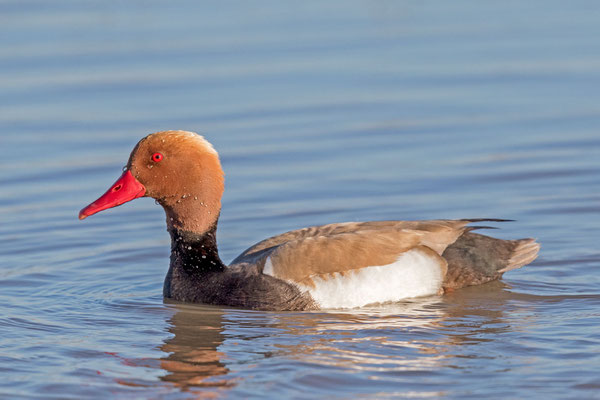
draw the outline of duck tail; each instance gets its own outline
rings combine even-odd
[[[465,232],[451,245],[447,247],[442,256],[448,263],[448,270],[443,285],[444,289],[455,289],[467,286],[482,284],[500,278],[504,272],[519,268],[531,262],[536,258],[540,248],[540,244],[531,239],[503,240],[472,232]]]
[[[531,238],[512,241],[516,244],[510,257],[506,266],[497,272],[502,273],[519,268],[530,263],[537,258],[540,248],[540,244]]]

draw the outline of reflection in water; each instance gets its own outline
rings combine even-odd
[[[344,311],[333,311],[329,313],[315,313],[283,322],[290,333],[307,339],[295,344],[281,344],[280,348],[291,357],[315,364],[364,371],[404,371],[434,368],[439,364],[440,355],[431,350],[427,339],[417,339],[418,334],[409,338],[404,337],[407,333],[428,330],[440,323],[445,317],[445,313],[440,306],[441,298],[430,297],[405,302]],[[402,348],[402,355],[391,356],[390,350],[395,353]],[[406,354],[419,353],[418,357],[407,357]],[[424,358],[423,353],[432,355]],[[302,320],[309,322],[302,325]]]
[[[171,354],[161,360],[160,367],[167,372],[161,380],[172,383],[184,391],[197,392],[203,395],[219,395],[224,390],[238,389],[244,386],[244,377],[252,376],[254,381],[272,381],[272,374],[289,375],[285,380],[291,388],[297,387],[342,385],[348,387],[349,392],[374,379],[389,384],[397,385],[399,380],[430,375],[447,366],[465,368],[464,358],[484,359],[491,356],[477,354],[476,345],[490,341],[513,328],[503,315],[509,301],[518,297],[505,290],[502,281],[462,290],[441,297],[432,297],[353,310],[337,310],[328,312],[273,313],[226,309],[203,305],[171,304],[176,311],[170,320],[172,326],[168,329],[174,336],[166,340],[160,349]],[[422,396],[441,396],[445,390],[425,390],[419,385],[405,388],[408,392]],[[257,390],[244,388],[244,394]],[[253,370],[259,361],[261,370]],[[335,373],[343,374],[336,378]]]
[[[187,397],[220,397],[228,393],[241,398],[264,396],[265,391],[276,389],[279,397],[296,397],[310,389],[325,395],[353,397],[378,397],[382,393],[395,397],[438,397],[457,392],[448,390],[466,374],[490,376],[500,373],[525,375],[531,374],[540,356],[552,351],[545,342],[534,339],[544,335],[537,333],[531,336],[534,329],[542,329],[552,336],[557,327],[544,325],[537,317],[540,310],[549,309],[555,311],[568,302],[580,301],[593,306],[600,304],[600,295],[542,296],[511,292],[504,282],[493,282],[489,284],[467,288],[438,297],[430,297],[351,310],[285,313],[249,311],[190,304],[170,303],[166,305],[175,313],[168,319],[170,336],[157,348],[168,355],[158,359],[125,359],[116,354],[121,363],[138,371],[128,375],[140,377],[150,368],[159,371],[161,385],[145,379],[118,379],[120,385],[130,387],[145,387],[154,391],[168,388],[177,390]],[[501,385],[492,392],[500,397],[510,397],[510,386]],[[491,390],[486,380],[482,380],[483,390]]]
[[[221,388],[231,386],[232,382],[224,376],[229,372],[222,361],[226,356],[217,350],[224,340],[222,322],[223,311],[219,308],[207,306],[198,306],[182,304],[172,304],[176,311],[169,321],[172,326],[168,329],[174,336],[169,339],[159,348],[170,355],[162,359],[159,366],[167,372],[161,379],[166,382],[173,383],[185,392],[195,387],[214,388]]]

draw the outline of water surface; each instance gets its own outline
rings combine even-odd
[[[592,2],[533,1],[475,5],[471,2],[234,2],[203,4],[195,2],[7,1],[0,3],[0,147],[0,371],[0,397],[7,398],[354,398],[600,398],[600,253],[598,246],[600,130],[600,7]],[[169,240],[162,211],[151,199],[142,199],[79,222],[76,212],[102,193],[118,176],[133,145],[148,132],[181,128],[204,133],[220,152],[227,179],[218,239],[222,258],[228,262],[248,246],[268,236],[304,226],[358,220],[494,217],[517,219],[490,233],[501,238],[535,237],[543,244],[541,255],[531,266],[506,274],[505,280],[444,295],[359,309],[296,313],[260,312],[162,301],[161,287],[168,265]]]

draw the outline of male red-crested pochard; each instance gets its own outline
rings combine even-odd
[[[524,266],[536,258],[540,247],[533,239],[503,240],[474,233],[468,224],[482,219],[450,220],[350,222],[311,227],[288,232],[264,240],[247,249],[226,267],[219,257],[216,240],[216,232],[224,186],[224,176],[217,153],[210,143],[198,134],[184,131],[165,131],[151,134],[139,141],[133,150],[123,174],[103,196],[80,211],[79,219],[143,196],[154,198],[165,209],[167,226],[172,239],[170,265],[164,284],[163,297],[186,302],[193,302],[267,310],[304,310],[357,307],[372,303],[390,302],[412,297],[440,294],[445,291],[483,283],[500,278],[504,272]]]

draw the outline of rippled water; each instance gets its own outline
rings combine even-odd
[[[600,199],[600,6],[593,2],[530,1],[489,4],[466,2],[212,2],[6,1],[0,3],[0,149],[0,398],[192,398],[199,397],[336,398],[438,397],[459,398],[600,398],[600,252],[598,246]],[[244,249],[267,236],[303,226],[353,220],[499,217],[519,220],[491,233],[501,238],[536,237],[543,245],[540,258],[528,267],[508,273],[503,281],[429,298],[354,310],[295,313],[271,313],[162,302],[161,287],[168,265],[169,240],[161,209],[145,198],[80,222],[76,212],[104,191],[118,176],[134,143],[147,133],[165,129],[202,131],[220,152],[228,178],[219,231],[220,254],[228,262]]]

